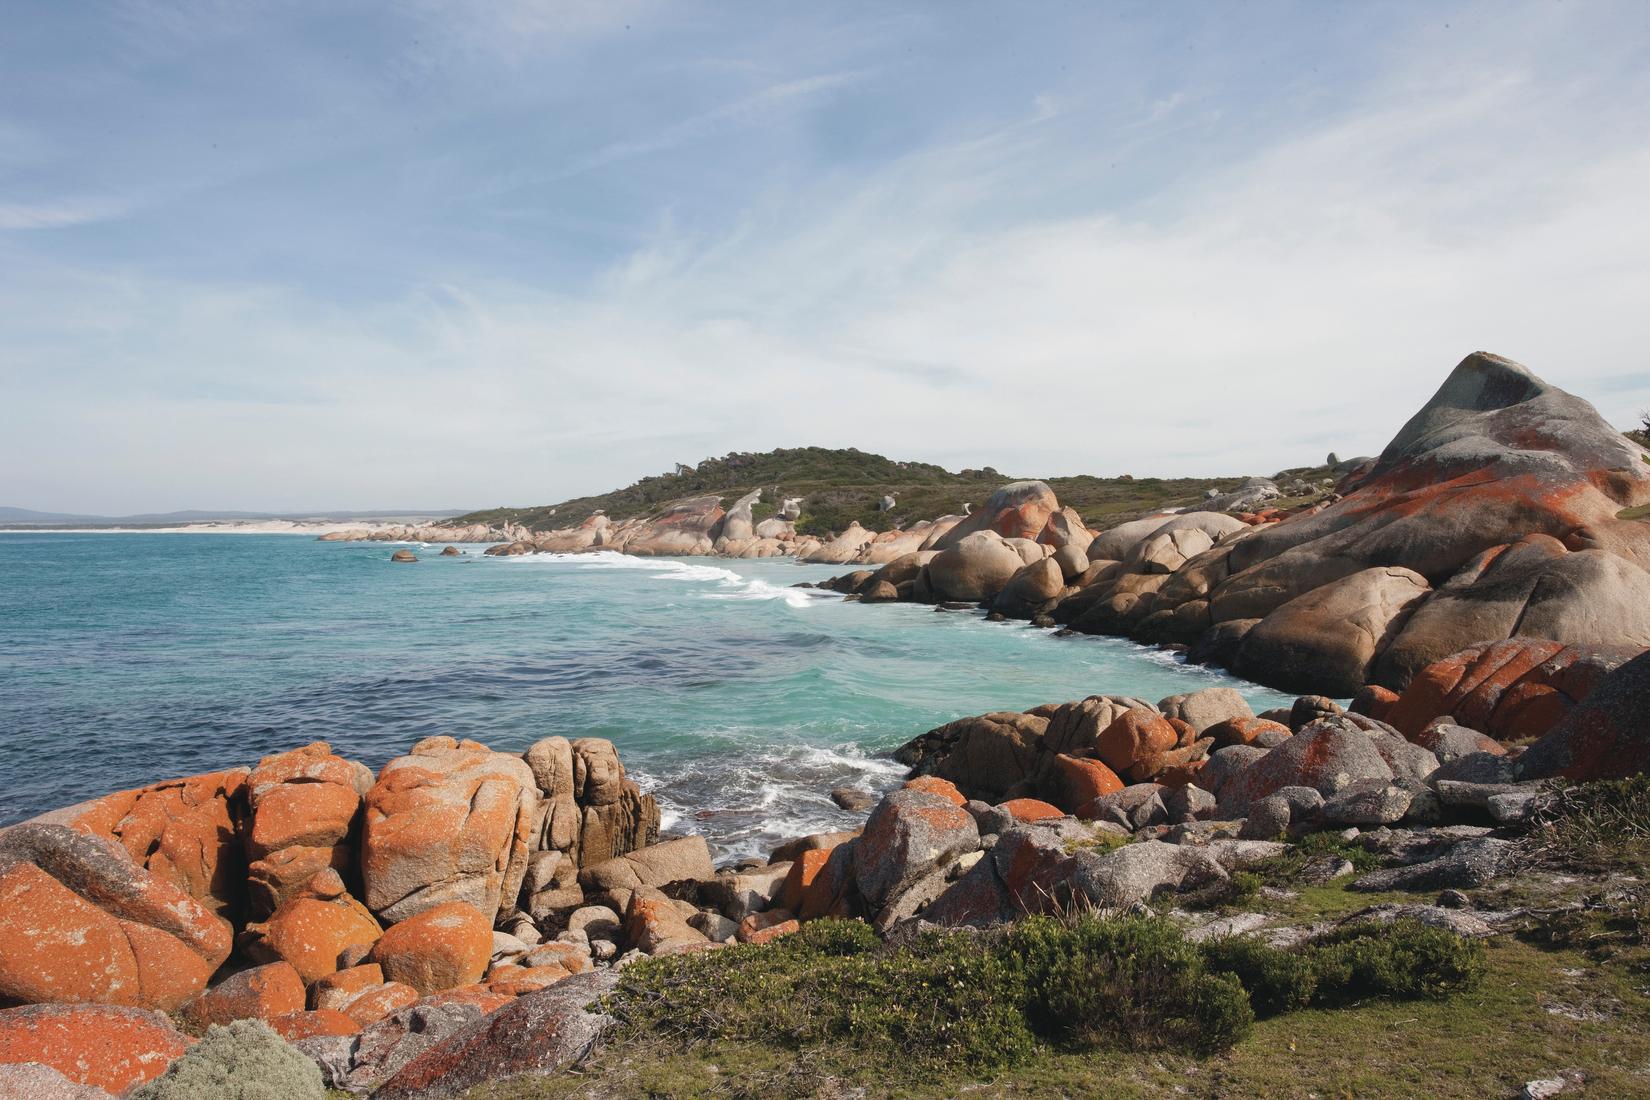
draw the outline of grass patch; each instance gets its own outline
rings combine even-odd
[[[1279,855],[1256,863],[1253,870],[1268,886],[1290,886],[1301,873],[1308,863],[1323,857],[1334,857],[1351,863],[1355,874],[1377,869],[1382,865],[1381,857],[1370,852],[1354,841],[1345,840],[1337,832],[1319,832],[1305,835],[1292,843],[1289,849]]]
[[[1650,776],[1640,775],[1625,779],[1574,784],[1559,783],[1540,800],[1532,817],[1539,856],[1546,862],[1572,870],[1597,871],[1625,869],[1637,873],[1650,869]]]

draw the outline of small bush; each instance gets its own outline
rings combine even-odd
[[[1371,997],[1388,997],[1396,999],[1440,999],[1478,984],[1484,969],[1482,944],[1409,919],[1385,923],[1371,921],[1346,926],[1312,942],[1304,951],[1318,978],[1318,991],[1313,1003],[1323,1005],[1344,1003]]]
[[[718,951],[645,960],[626,969],[607,1009],[630,1029],[691,1042],[714,1039],[775,1043],[795,1047],[836,1041],[915,1065],[955,1065],[979,1071],[1014,1064],[1029,1056],[1035,1045],[1021,1009],[1025,994],[1020,976],[973,936],[931,935],[908,947],[888,949],[862,921],[819,920],[769,945],[726,947]]]
[[[1227,1047],[1246,1036],[1254,1018],[1242,986],[1228,976],[1205,974],[1201,953],[1172,922],[1152,915],[1106,919],[1087,915],[1068,922],[1049,917],[1028,918],[1007,935],[1006,946],[1024,972],[1028,995],[1027,1013],[1040,1033],[1082,1045],[1109,1044],[1131,1049],[1178,1048],[1205,1051]]]
[[[226,1026],[214,1026],[160,1076],[132,1091],[130,1100],[323,1100],[325,1090],[319,1069],[312,1060],[292,1047],[260,1020],[238,1020]]]
[[[1254,937],[1233,935],[1204,942],[1202,949],[1207,968],[1214,972],[1233,975],[1248,992],[1256,1015],[1264,1017],[1295,1011],[1310,1005],[1318,986],[1318,976],[1311,960],[1303,955],[1273,947]]]

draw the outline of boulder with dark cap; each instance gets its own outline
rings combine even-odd
[[[171,881],[134,864],[123,848],[60,825],[23,824],[0,833],[0,1002],[97,1002],[173,1010],[203,988],[232,947],[232,925]]]

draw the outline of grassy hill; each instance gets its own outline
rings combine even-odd
[[[491,509],[459,517],[454,523],[519,523],[535,531],[570,526],[600,508],[616,520],[652,513],[675,499],[714,494],[728,503],[757,487],[765,491],[756,518],[772,514],[783,497],[803,497],[799,531],[821,535],[841,530],[853,521],[882,530],[890,521],[876,507],[885,494],[894,493],[898,502],[891,516],[907,524],[961,511],[967,502],[979,506],[992,490],[1006,482],[1036,475],[1007,475],[990,468],[952,472],[933,464],[899,461],[853,449],[802,447],[708,458],[694,466],[680,466],[672,473],[645,478],[620,490],[537,507]],[[1207,490],[1229,491],[1242,483],[1243,476],[1177,479],[1078,476],[1046,479],[1063,503],[1075,507],[1092,526],[1109,526],[1165,507],[1189,505],[1203,499]],[[1302,476],[1310,480],[1327,476],[1325,468],[1302,468],[1280,472],[1279,479]]]

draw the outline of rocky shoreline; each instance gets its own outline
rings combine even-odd
[[[1229,688],[1149,701],[1113,695],[959,720],[915,738],[898,752],[911,778],[875,800],[861,829],[796,838],[761,859],[717,867],[701,836],[660,837],[654,800],[628,779],[611,742],[548,736],[519,756],[444,737],[425,738],[376,774],[317,743],[264,758],[254,767],[172,780],[55,812],[0,832],[0,1002],[0,1070],[0,1088],[44,1079],[86,1095],[148,1096],[229,1040],[273,1049],[299,1067],[292,1096],[320,1096],[325,1085],[372,1097],[455,1096],[490,1079],[559,1072],[588,1054],[609,1026],[593,1007],[623,969],[643,958],[770,942],[820,918],[861,919],[893,941],[924,928],[991,928],[1035,913],[1124,910],[1222,895],[1243,875],[1327,830],[1390,860],[1352,882],[1354,892],[1447,891],[1485,887],[1520,871],[1521,838],[1557,776],[1579,781],[1639,773],[1649,750],[1650,650],[1632,658],[1518,641],[1475,648],[1429,667],[1397,701],[1363,700],[1386,719],[1313,696],[1259,717]],[[1498,713],[1501,701],[1557,681],[1581,696],[1551,726],[1489,733],[1462,725],[1463,716]],[[1493,935],[1518,916],[1415,901],[1401,915],[1473,936]],[[1214,931],[1257,932],[1286,945],[1324,931],[1239,913]],[[1308,871],[1328,882],[1352,872],[1339,862]]]
[[[1339,482],[1288,510],[1267,506],[1282,490],[1262,479],[1197,508],[1093,530],[1043,482],[1016,482],[995,490],[980,509],[878,533],[856,524],[826,541],[796,535],[797,500],[759,523],[752,516],[761,491],[749,493],[725,511],[715,496],[680,501],[659,515],[616,522],[599,513],[570,528],[543,532],[437,527],[382,531],[366,537],[441,542],[503,540],[485,551],[491,555],[608,551],[647,556],[795,557],[798,561],[865,566],[818,585],[864,603],[911,602],[984,608],[991,615],[1082,634],[1115,635],[1176,650],[1278,690],[1350,697],[1366,687],[1401,692],[1425,666],[1472,645],[1523,636],[1589,647],[1650,645],[1650,524],[1631,517],[1650,504],[1650,457],[1584,400],[1546,383],[1520,364],[1481,351],[1465,358],[1377,457],[1339,463]]]
[[[658,805],[627,776],[611,741],[547,736],[519,755],[448,737],[427,737],[375,773],[318,741],[232,769],[110,794],[0,831],[0,1095],[171,1098],[240,1058],[272,1067],[284,1096],[448,1097],[502,1078],[555,1075],[591,1056],[614,1027],[602,1000],[639,961],[784,940],[815,920],[862,920],[887,942],[1003,926],[1036,914],[1163,912],[1194,936],[1255,934],[1274,946],[1313,944],[1340,925],[1279,914],[1248,898],[1262,870],[1283,894],[1332,883],[1385,900],[1335,920],[1419,922],[1471,940],[1508,934],[1533,912],[1494,891],[1538,881],[1535,831],[1567,784],[1641,775],[1650,747],[1650,526],[1619,515],[1650,500],[1650,463],[1585,404],[1503,359],[1471,355],[1378,459],[1355,462],[1331,493],[1290,513],[1195,511],[1094,532],[1040,482],[1005,485],[978,511],[876,536],[862,529],[807,547],[785,513],[753,522],[754,492],[725,512],[709,497],[624,524],[597,515],[563,532],[512,532],[488,553],[780,554],[879,566],[825,583],[859,603],[917,601],[1173,645],[1301,695],[1290,708],[1256,715],[1236,691],[1213,689],[1151,701],[1120,693],[964,718],[911,738],[895,755],[911,771],[896,790],[832,792],[867,816],[859,829],[794,838],[762,858],[717,866],[702,836],[661,834]],[[368,536],[471,543],[487,529],[447,528],[440,539],[414,530]]]

